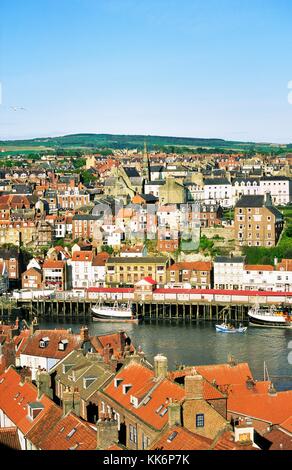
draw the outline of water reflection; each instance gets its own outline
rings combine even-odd
[[[292,366],[288,362],[288,342],[292,340],[292,330],[250,327],[245,334],[232,334],[216,333],[213,323],[207,322],[188,324],[172,322],[155,322],[139,325],[123,323],[109,323],[98,322],[88,324],[91,335],[108,333],[123,329],[129,334],[136,346],[141,345],[148,359],[152,361],[154,354],[161,353],[167,355],[169,362],[169,367],[173,369],[179,364],[193,365],[219,363],[226,363],[229,352],[239,361],[244,361],[248,362],[256,379],[263,380],[264,368],[264,361],[266,362],[270,376],[274,381],[278,389],[292,388]],[[76,323],[61,323],[58,327],[71,328],[75,332],[79,331],[80,326]],[[55,328],[58,324],[42,322],[42,328]]]

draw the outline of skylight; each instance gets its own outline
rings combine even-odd
[[[175,431],[173,432],[172,432],[169,436],[167,440],[167,442],[172,442],[178,434],[179,433]]]
[[[162,409],[164,405],[163,404],[161,405],[157,408],[155,412],[158,414]]]
[[[76,428],[74,428],[67,434],[66,439],[70,440],[69,439],[76,433]]]
[[[168,409],[166,408],[165,408],[161,411],[160,416],[162,417],[167,413]]]

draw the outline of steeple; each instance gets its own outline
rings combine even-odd
[[[143,162],[142,171],[142,175],[144,179],[144,180],[151,181],[150,163],[149,160],[147,149],[146,139],[144,142]]]

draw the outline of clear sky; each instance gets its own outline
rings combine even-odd
[[[0,139],[46,136],[85,132],[164,135],[198,137],[214,137],[247,141],[292,142],[292,99],[288,102],[288,82],[292,81],[292,0],[0,0],[0,80],[2,84],[2,104],[0,108]]]

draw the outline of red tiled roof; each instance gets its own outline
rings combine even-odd
[[[273,271],[274,269],[275,268],[271,265],[245,265],[244,268],[245,270],[252,271],[250,270],[259,271]]]
[[[14,424],[14,425],[18,427],[23,434],[26,434],[39,420],[49,409],[56,406],[49,398],[44,395],[38,401],[37,397],[38,393],[36,387],[30,383],[24,382],[26,383],[21,384],[19,374],[10,366],[0,377],[0,407],[3,411]],[[40,402],[44,408],[33,421],[28,416],[28,403]]]
[[[161,410],[156,412],[163,404],[163,409],[167,409],[170,399],[180,401],[185,397],[185,392],[183,388],[167,379],[155,381],[154,372],[141,364],[130,363],[119,371],[115,378],[123,380],[118,387],[114,387],[115,379],[104,389],[104,393],[111,399],[115,401],[146,423],[156,429],[162,429],[168,420],[168,412],[160,417]],[[148,402],[137,408],[131,402],[131,396],[141,398],[148,393],[151,398]],[[133,385],[125,395],[123,392],[123,385],[129,384]]]
[[[42,267],[44,268],[42,269],[55,269],[53,268],[59,269],[63,269],[65,265],[64,261],[54,260],[45,260]]]
[[[241,450],[259,450],[251,445],[253,444],[241,444],[238,442],[234,442],[234,437],[231,431],[226,431],[222,434],[221,434],[219,438],[213,448],[213,450],[220,450],[227,451],[236,450],[234,451]]]
[[[210,400],[226,398],[226,396],[206,379],[204,379],[203,384],[203,398],[206,400]],[[179,371],[169,372],[169,378],[174,381],[179,378],[184,377],[188,375],[193,375],[193,373],[190,368],[186,368],[185,370],[181,371]]]
[[[292,434],[292,415],[280,424],[280,427],[285,430]]]
[[[211,271],[212,269],[212,262],[206,262],[198,261],[196,262],[179,262],[172,265],[168,267],[168,270],[173,271],[178,270],[182,270],[203,271]]]
[[[93,260],[93,252],[91,251],[76,251],[73,253],[72,260],[72,261],[87,262],[89,262]]]
[[[228,396],[227,406],[229,413],[237,413],[235,414],[246,416],[271,423],[275,425],[278,425],[288,419],[292,414],[292,390],[279,392],[275,395],[270,395],[267,393],[251,393],[239,394],[231,391]]]
[[[275,428],[277,429],[273,429],[268,433],[264,435],[265,438],[272,443],[270,447],[269,446],[269,450],[292,450],[292,436],[287,434],[279,429]]]
[[[30,335],[30,330],[28,329],[24,330],[22,330],[18,336],[13,337],[14,345],[15,343],[16,352],[16,356],[19,357],[19,356],[24,349],[26,345]]]
[[[57,359],[62,359],[69,354],[72,350],[80,348],[82,345],[82,341],[79,335],[73,334],[66,330],[37,330],[33,335],[29,337],[27,341],[25,346],[22,351],[22,354],[33,356],[41,357],[45,357]],[[67,338],[68,342],[64,350],[59,350],[58,347],[59,342]],[[40,342],[44,337],[48,337],[49,339],[47,346],[44,348],[40,348]]]
[[[114,356],[119,358],[121,356],[123,347],[122,349],[121,335],[125,335],[124,336],[126,340],[127,335],[125,333],[121,332],[122,333],[117,333],[101,335],[92,337],[90,338],[91,342],[91,343],[98,353],[102,354],[103,356],[105,346],[109,346],[109,348],[113,350],[113,354]],[[130,348],[130,352],[134,352],[134,347],[131,343]]]
[[[7,427],[3,428],[0,428],[0,445],[10,449],[17,450],[21,450],[21,448],[18,436],[17,428],[15,427]]]
[[[164,450],[168,451],[175,450],[210,450],[212,440],[208,438],[195,434],[187,430],[186,428],[178,426],[174,426],[166,430],[161,437],[151,446],[151,450]],[[175,437],[172,439],[168,439],[173,436]]]
[[[149,284],[156,285],[157,283],[152,277],[148,276],[149,277],[145,277],[141,280],[143,280],[149,283]]]
[[[246,381],[249,377],[252,378],[252,373],[249,367],[248,363],[239,363],[239,364],[232,366],[228,364],[221,364],[201,366],[195,366],[196,371],[210,382],[215,381],[218,386],[226,385],[231,384],[237,384],[246,383]]]
[[[98,253],[93,259],[92,262],[92,266],[105,266],[106,262],[110,255],[106,252],[100,252],[102,253]]]
[[[59,420],[59,421],[53,428],[49,429],[47,434],[41,443],[41,450],[95,450],[97,446],[97,438],[96,431],[87,423],[82,420],[73,413],[70,413]]]

